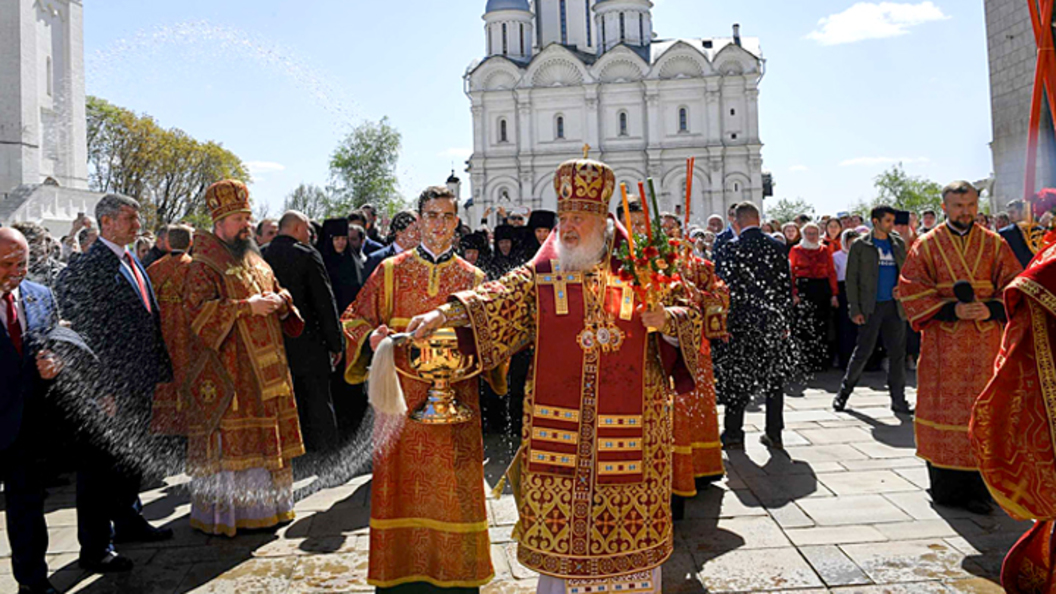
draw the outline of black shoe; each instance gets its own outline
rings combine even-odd
[[[760,438],[760,443],[770,449],[784,450],[782,437],[780,435],[776,436],[771,436],[767,434],[763,434]]]
[[[841,393],[834,398],[832,404],[833,409],[837,412],[842,412],[845,410],[847,403],[849,399],[849,394],[843,394]]]
[[[33,586],[23,585],[19,586],[18,594],[59,594],[59,592],[51,583],[45,580],[39,584]]]
[[[683,520],[685,516],[686,498],[673,494],[671,502],[673,521],[679,521]]]
[[[114,543],[129,543],[134,542],[145,543],[165,541],[174,538],[173,530],[169,528],[157,528],[152,526],[144,520],[141,524],[134,528],[130,529],[115,530]]]
[[[907,402],[900,402],[892,404],[891,410],[897,414],[914,415],[914,409],[910,407]]]
[[[122,556],[113,551],[108,551],[101,559],[91,560],[80,558],[78,563],[81,568],[93,573],[101,573],[99,574],[126,572],[132,570],[134,566],[133,560]]]

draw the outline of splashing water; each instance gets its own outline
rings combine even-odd
[[[107,48],[93,53],[87,60],[87,80],[97,89],[100,83],[115,79],[119,74],[128,74],[120,68],[133,59],[148,59],[156,56],[165,46],[177,46],[181,48],[179,65],[166,64],[165,72],[170,72],[174,66],[186,66],[199,61],[216,65],[218,59],[230,61],[237,57],[250,60],[293,81],[298,89],[302,90],[320,107],[327,111],[344,128],[351,128],[355,120],[352,100],[334,88],[323,75],[296,58],[292,51],[233,27],[216,25],[204,20],[160,26],[149,31],[142,31],[129,38],[120,39]]]

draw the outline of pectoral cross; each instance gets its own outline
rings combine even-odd
[[[569,311],[568,306],[568,297],[567,293],[568,283],[582,283],[582,275],[575,273],[565,274],[561,272],[559,262],[551,259],[552,273],[539,273],[536,277],[536,282],[537,286],[553,286],[555,291],[555,307],[557,315],[568,315]]]
[[[609,285],[619,288],[621,292],[620,303],[620,319],[626,321],[630,321],[633,317],[634,300],[632,287],[629,282],[625,282],[618,279],[613,279]]]

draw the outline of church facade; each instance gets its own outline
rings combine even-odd
[[[759,85],[765,65],[758,39],[742,38],[736,24],[729,38],[660,39],[654,34],[651,0],[489,0],[485,10],[486,58],[473,62],[465,74],[465,90],[472,103],[475,149],[468,163],[475,214],[498,206],[556,210],[553,175],[560,162],[581,155],[585,144],[591,147],[590,155],[611,165],[620,181],[635,189],[638,181],[654,177],[661,209],[684,215],[687,157],[696,156],[690,220],[702,225],[711,214],[724,213],[729,205],[748,199],[760,204],[763,197],[762,147],[758,122]]]

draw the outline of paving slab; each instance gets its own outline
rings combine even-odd
[[[932,580],[966,579],[974,576],[962,567],[965,555],[940,539],[844,545],[842,549],[875,583],[885,584]]]
[[[827,586],[837,586],[870,584],[871,580],[839,547],[832,545],[825,546],[808,546],[799,548],[802,554],[822,579]]]
[[[824,583],[796,548],[789,547],[780,549],[738,550],[729,552],[715,557],[695,557],[702,567],[699,573],[708,593],[713,594],[729,592],[750,592],[783,589],[824,587]]]
[[[857,495],[838,497],[834,499],[824,498],[806,498],[795,502],[820,526],[828,526],[850,524],[871,524],[889,522],[900,522],[911,521],[911,517],[881,495]]]
[[[919,492],[919,488],[890,470],[875,470],[873,471],[847,471],[839,473],[818,473],[817,477],[819,482],[837,495],[851,495],[874,494],[902,492]]]
[[[687,547],[690,553],[699,558],[698,553],[709,555],[740,549],[774,548],[787,547],[792,545],[778,524],[770,516],[756,517],[723,518],[716,520],[687,520],[680,523],[676,531],[677,535]]]
[[[846,526],[830,526],[799,529],[786,529],[786,536],[797,546],[851,544],[855,543],[882,542],[889,539],[873,525],[848,525]]]

